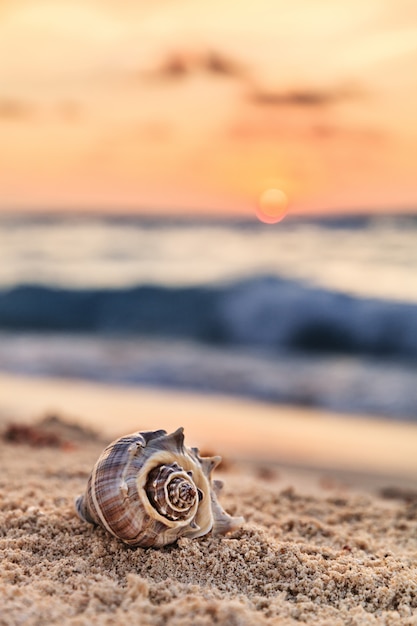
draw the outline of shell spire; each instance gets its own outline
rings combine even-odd
[[[201,458],[197,448],[187,448],[184,443],[184,428],[179,428],[170,435],[164,430],[137,432],[113,441],[101,454],[90,475],[85,493],[76,499],[76,512],[83,521],[99,525],[128,545],[145,547],[150,546],[158,547],[175,542],[179,537],[199,537],[211,532],[224,534],[238,528],[243,522],[243,518],[233,518],[224,511],[217,500],[221,482],[211,480],[211,473],[221,460],[218,456]]]

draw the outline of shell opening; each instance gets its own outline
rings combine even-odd
[[[189,475],[176,463],[169,465],[161,465],[154,468],[149,474],[145,487],[146,494],[149,500],[158,513],[167,519],[172,521],[185,520],[193,516],[195,512],[194,510],[200,498],[199,491]]]

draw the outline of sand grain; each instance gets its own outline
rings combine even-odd
[[[74,513],[73,500],[84,488],[89,472],[103,444],[90,436],[83,445],[78,439],[71,448],[39,448],[0,442],[0,552],[2,565],[0,575],[0,625],[87,624],[140,624],[153,626],[264,625],[324,624],[335,626],[363,624],[417,625],[417,498],[411,493],[385,498],[336,487],[323,489],[318,486],[316,493],[286,487],[279,475],[270,474],[266,480],[258,467],[235,465],[222,477],[226,483],[221,502],[230,513],[246,517],[243,528],[227,538],[209,536],[196,540],[180,539],[177,544],[160,550],[128,548],[102,530],[80,522]]]

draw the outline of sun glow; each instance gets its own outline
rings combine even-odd
[[[15,207],[60,209],[110,206],[114,210],[208,212],[248,215],[270,225],[283,220],[289,208],[293,214],[341,211],[417,210],[416,123],[417,3],[399,0],[393,9],[389,0],[343,0],[337,4],[318,0],[258,0],[201,0],[156,0],[152,3],[110,0],[0,0],[0,58],[8,61],[0,64],[0,212]]]
[[[289,203],[287,195],[280,189],[276,188],[268,188],[262,192],[259,198],[256,213],[259,220],[268,224],[273,224],[282,221],[288,212],[288,203]]]

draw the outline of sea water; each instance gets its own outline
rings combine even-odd
[[[246,221],[220,221],[119,216],[87,216],[7,215],[0,219],[0,370],[37,375],[58,375],[130,385],[155,385],[249,396],[271,401],[308,405],[346,412],[386,416],[392,418],[417,419],[417,219],[407,216],[296,220],[291,218],[273,226]]]

